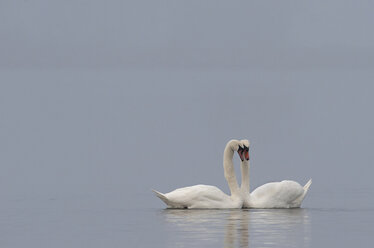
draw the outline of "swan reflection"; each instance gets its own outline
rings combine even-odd
[[[265,210],[246,209],[224,210],[195,210],[165,209],[161,213],[166,223],[168,234],[168,245],[171,247],[192,247],[190,246],[203,247],[209,246],[216,247],[277,247],[281,246],[294,247],[308,247],[310,242],[310,219],[307,209],[269,209]]]

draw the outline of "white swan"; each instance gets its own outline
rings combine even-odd
[[[170,208],[238,208],[242,208],[243,204],[243,199],[237,182],[233,164],[233,156],[235,151],[242,150],[244,149],[240,147],[240,141],[236,140],[230,140],[225,147],[223,161],[225,177],[228,183],[231,192],[231,196],[227,195],[215,186],[203,185],[197,185],[189,187],[180,188],[168,193],[164,194],[154,190],[155,194]]]
[[[250,144],[248,140],[241,140],[242,145],[244,149],[238,151],[240,157],[242,161],[241,164],[242,181],[240,189],[244,200],[243,205],[244,208],[296,208],[300,207],[303,200],[312,182],[311,178],[303,187],[298,183],[294,181],[286,180],[279,182],[273,182],[265,184],[257,188],[250,194],[249,175],[249,148]]]

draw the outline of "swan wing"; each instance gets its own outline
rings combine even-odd
[[[287,180],[279,182],[273,182],[265,184],[257,188],[250,194],[251,200],[251,207],[258,208],[289,208],[300,207],[301,201],[298,200],[304,195],[304,189],[298,182]]]
[[[241,206],[236,206],[235,202],[227,195],[215,186],[205,185],[196,185],[188,187],[179,188],[171,192],[165,194],[155,191],[156,195],[162,200],[166,203],[169,208],[230,208],[239,207]]]

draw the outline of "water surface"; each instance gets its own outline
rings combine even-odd
[[[372,232],[374,225],[374,210],[371,199],[372,192],[367,190],[360,190],[346,195],[333,193],[329,195],[321,192],[312,192],[306,199],[303,209],[277,209],[267,210],[261,209],[213,210],[192,210],[164,209],[162,204],[152,193],[134,196],[132,204],[120,195],[88,195],[50,198],[39,196],[31,197],[21,196],[8,198],[0,207],[0,246],[5,247],[165,247],[350,247],[359,244],[363,247],[371,247],[372,241]],[[149,206],[145,205],[148,200]]]

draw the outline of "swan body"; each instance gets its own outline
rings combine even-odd
[[[287,180],[279,182],[273,182],[265,184],[257,188],[250,194],[249,175],[249,155],[248,153],[250,144],[248,140],[241,140],[242,146],[245,148],[243,152],[246,153],[245,158],[241,155],[241,169],[242,179],[241,188],[240,188],[243,200],[244,200],[243,205],[244,208],[299,208],[302,202],[305,197],[312,182],[311,178],[305,185],[306,186],[301,186],[298,182]]]
[[[223,161],[225,177],[228,183],[231,192],[231,196],[227,195],[215,186],[203,185],[197,185],[188,187],[180,188],[168,193],[164,194],[154,190],[153,191],[167,206],[169,208],[203,208],[207,209],[222,208],[242,208],[243,204],[243,200],[236,178],[233,163],[233,158],[234,152],[239,150],[240,141],[236,140],[230,140],[227,144],[224,151],[224,157]]]
[[[160,199],[164,201],[169,208],[196,208],[200,209],[207,208],[241,208],[243,203],[240,197],[230,196],[221,191],[220,189],[214,186],[206,185],[197,185],[193,186],[187,187],[177,189],[171,192],[164,194],[153,190]]]
[[[244,206],[251,208],[299,208],[312,182],[310,179],[303,188],[298,182],[287,180],[283,180],[285,181],[267,183],[257,188],[252,192],[250,193],[245,202]]]

